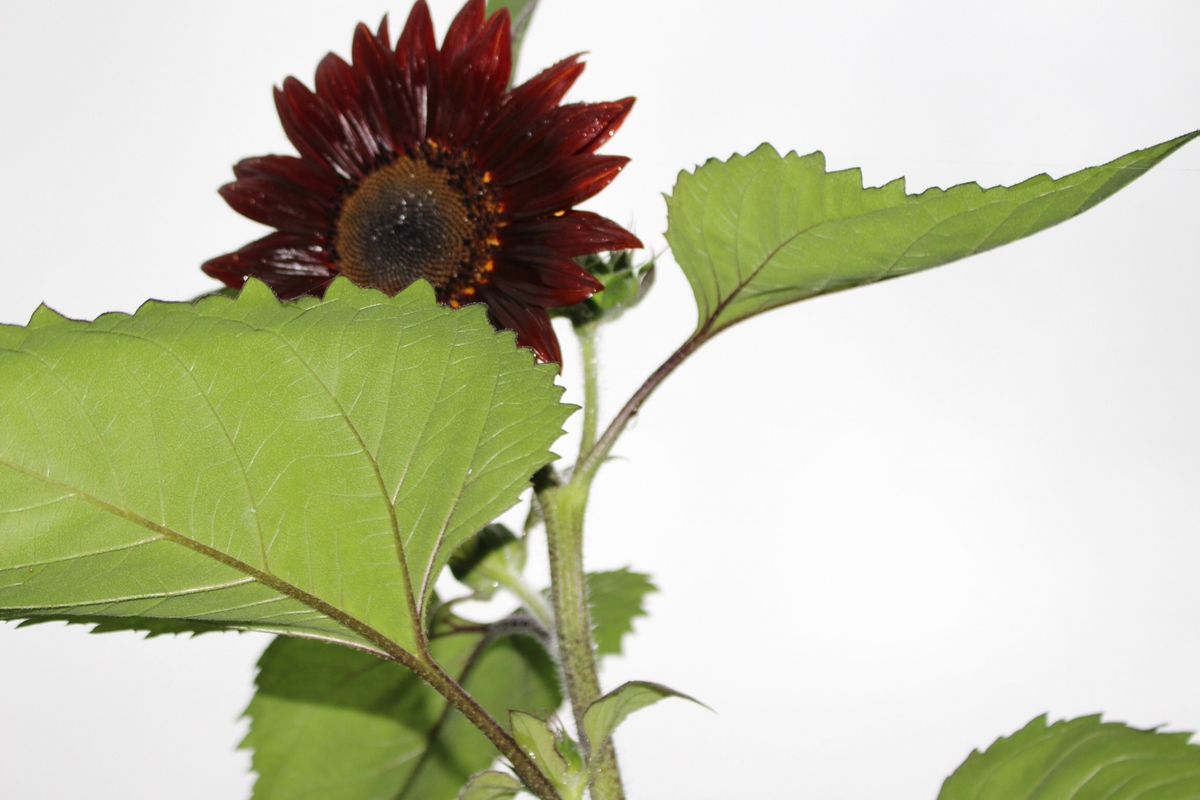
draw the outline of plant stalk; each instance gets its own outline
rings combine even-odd
[[[585,712],[601,695],[595,655],[583,560],[583,519],[587,501],[587,487],[572,482],[563,486],[544,488],[539,495],[543,510],[550,554],[551,582],[559,656],[581,744],[595,770],[591,788],[593,800],[625,800],[614,748],[610,741],[600,753],[592,752],[583,721]]]
[[[582,431],[579,450],[580,460],[595,444],[598,427],[599,405],[597,345],[598,330],[595,322],[577,327],[576,332],[580,342],[583,367],[583,391],[584,395]]]

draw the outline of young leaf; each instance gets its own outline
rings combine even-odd
[[[633,630],[633,621],[638,617],[645,616],[643,605],[644,597],[658,590],[648,575],[627,569],[589,573],[587,577],[588,593],[597,655],[619,655],[622,648],[622,638]]]
[[[557,735],[542,718],[519,711],[511,711],[510,716],[510,726],[514,737],[519,744],[556,784],[562,785],[568,770],[568,764],[557,748]]]
[[[139,627],[155,620],[175,620],[180,627],[255,629],[336,641],[401,659],[420,649],[432,583],[454,547],[516,501],[532,472],[547,462],[568,410],[559,403],[553,366],[535,366],[529,353],[514,348],[511,334],[496,335],[478,306],[455,312],[436,305],[431,287],[421,283],[391,299],[340,280],[322,302],[281,305],[263,284],[251,283],[236,301],[214,296],[196,304],[148,302],[134,315],[108,314],[91,323],[69,321],[41,309],[26,328],[0,325],[0,588],[0,619],[76,619]]]
[[[1011,187],[982,188],[972,183],[907,195],[902,177],[879,188],[863,188],[859,169],[827,173],[823,153],[779,155],[769,144],[726,161],[711,160],[692,173],[681,173],[668,204],[668,241],[693,290],[699,311],[696,337],[705,338],[745,318],[782,305],[931,268],[1023,238],[1086,211],[1138,177],[1198,135],[1198,131],[1055,180],[1043,174]]]
[[[560,730],[555,730],[545,721],[537,716],[513,710],[510,714],[510,724],[514,738],[559,790],[562,800],[581,800],[587,785],[587,778],[579,752],[574,743]]]
[[[509,800],[517,795],[522,789],[522,785],[517,779],[505,773],[494,771],[486,771],[474,776],[458,796],[456,800]]]
[[[1038,717],[1012,736],[999,739],[983,753],[973,752],[958,770],[945,781],[938,800],[1156,800],[1192,800],[1200,796],[1200,747],[1189,744],[1190,733],[1161,733],[1131,728],[1118,723],[1102,723],[1098,715],[1048,724],[1045,716]]]
[[[242,745],[254,751],[253,764],[258,777],[253,796],[255,800],[291,800],[304,797],[326,800],[452,800],[472,774],[489,767],[495,755],[494,748],[437,694],[404,668],[368,654],[299,639],[277,638],[260,660],[256,695],[247,710],[252,729]],[[529,639],[514,637],[489,642],[480,634],[457,634],[433,640],[434,655],[497,719],[505,719],[510,708],[522,708],[545,714],[553,711],[561,702],[554,665],[541,647]]]
[[[670,697],[677,697],[702,705],[695,699],[664,686],[649,682],[631,681],[606,694],[590,706],[584,714],[584,726],[591,751],[596,753],[605,746],[609,738],[620,724],[630,715],[663,699]]]

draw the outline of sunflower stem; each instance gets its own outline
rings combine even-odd
[[[598,427],[599,405],[597,344],[598,332],[595,322],[579,326],[575,330],[581,346],[583,373],[583,421],[579,452],[580,460],[595,446]]]
[[[593,800],[625,800],[614,747],[610,741],[599,754],[592,751],[583,722],[585,712],[601,695],[583,561],[583,522],[588,496],[588,486],[572,482],[560,486],[553,483],[539,487],[538,492],[544,515],[551,571],[551,592],[554,608],[557,647],[580,743],[593,771],[591,794]]]

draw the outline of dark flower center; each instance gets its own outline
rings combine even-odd
[[[415,157],[403,156],[366,177],[344,201],[336,226],[334,243],[340,271],[355,283],[395,294],[422,277],[438,290],[439,299],[454,305],[473,296],[475,286],[486,282],[491,268],[498,208],[487,186],[487,175],[480,175],[465,162],[432,147]]]

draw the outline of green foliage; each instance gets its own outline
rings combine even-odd
[[[254,750],[253,765],[259,776],[254,792],[255,800],[311,798],[325,800],[449,800],[457,795],[472,774],[489,767],[496,754],[491,744],[461,716],[450,710],[444,699],[404,668],[373,656],[315,642],[280,637],[266,650],[259,664],[258,691],[247,711],[252,727],[243,745]],[[528,639],[512,637],[490,643],[480,634],[458,634],[433,640],[432,648],[439,662],[498,719],[506,719],[510,709],[520,708],[546,714],[562,703],[554,666],[541,646]]]
[[[563,800],[581,800],[587,785],[587,777],[582,759],[574,742],[560,729],[552,728],[546,721],[534,715],[516,711],[510,713],[510,723],[514,738],[522,748],[553,782],[559,791]]]
[[[604,289],[589,299],[573,306],[552,310],[551,315],[569,319],[576,328],[591,324],[612,322],[640,303],[652,287],[655,279],[655,261],[650,261],[635,267],[631,250],[581,257],[577,262],[604,285]]]
[[[236,301],[214,296],[196,304],[147,302],[135,315],[108,314],[91,323],[70,321],[41,308],[27,327],[0,326],[0,590],[0,619],[75,619],[119,627],[184,629],[254,629],[336,641],[377,652],[416,651],[434,580],[456,546],[515,502],[533,472],[552,458],[549,448],[569,411],[559,403],[554,366],[535,366],[529,352],[514,349],[512,334],[496,335],[478,306],[455,312],[436,305],[430,287],[422,282],[392,299],[341,280],[333,284],[325,301],[281,305],[263,284],[251,283]]]
[[[1199,133],[1195,132],[1055,180],[1043,174],[1011,187],[982,188],[972,183],[907,195],[902,177],[880,188],[863,188],[859,169],[828,173],[822,153],[780,156],[769,144],[727,161],[711,160],[692,173],[681,173],[668,204],[668,241],[693,290],[699,311],[697,336],[705,338],[745,318],[782,305],[931,268],[1023,238],[1086,211],[1137,178]]]
[[[1001,738],[983,753],[973,752],[959,769],[945,781],[938,800],[1158,800],[1194,800],[1200,796],[1200,747],[1189,744],[1190,734],[1139,730],[1117,723],[1103,723],[1097,715],[1047,725],[1047,717],[1041,715],[1011,737]]]
[[[633,620],[646,614],[643,605],[644,597],[658,590],[648,575],[627,569],[589,573],[587,577],[588,593],[596,652],[600,655],[616,655],[621,653],[623,637],[633,631]]]
[[[520,782],[508,774],[495,771],[486,771],[474,776],[458,796],[457,800],[509,800],[514,797],[523,789]]]
[[[628,716],[661,700],[670,697],[676,697],[698,703],[695,699],[664,686],[650,682],[630,681],[605,695],[586,709],[584,716],[584,727],[589,745],[594,752],[599,752],[605,746],[615,730]]]

